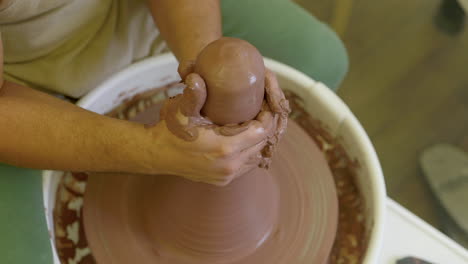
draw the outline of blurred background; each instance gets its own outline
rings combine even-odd
[[[452,8],[458,2],[468,4],[466,0],[389,0],[385,1],[363,0],[335,0],[327,1],[305,0],[295,1],[336,30],[347,47],[350,59],[350,70],[338,93],[360,120],[370,137],[378,153],[386,180],[388,195],[395,200],[435,227],[446,232],[448,227],[453,226],[429,188],[419,164],[420,153],[426,148],[437,143],[449,143],[468,151],[468,33],[465,25],[463,8]]]

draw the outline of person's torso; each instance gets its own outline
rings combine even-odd
[[[68,95],[75,98],[80,97],[92,89],[110,75],[120,70],[131,63],[161,50],[164,46],[155,27],[148,9],[143,0],[8,0],[6,6],[0,10],[0,30],[2,34],[4,49],[4,70],[6,79],[24,84],[32,87]]]

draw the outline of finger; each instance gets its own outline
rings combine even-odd
[[[276,128],[277,120],[279,115],[275,114],[270,111],[261,111],[257,117],[257,119],[252,121],[249,127],[249,129],[260,131],[258,130],[263,129],[263,133],[266,135],[271,135],[274,131]]]
[[[232,137],[226,138],[227,144],[233,146],[233,152],[237,153],[238,152],[244,151],[264,141],[266,141],[272,129],[263,127],[261,123],[256,120],[250,122],[248,129]]]
[[[214,128],[217,134],[224,136],[228,136],[228,137],[237,135],[247,130],[249,127],[252,120],[248,120],[250,121],[245,122],[240,125],[234,124],[230,124],[222,126],[217,126]]]
[[[276,77],[274,73],[267,69],[266,76],[265,87],[267,95],[267,99],[270,108],[273,112],[277,113],[278,117],[276,121],[276,129],[275,133],[276,141],[280,138],[285,131],[287,126],[288,116],[291,111],[288,100],[285,97],[283,92],[280,88],[277,81]]]
[[[265,146],[264,142],[258,144],[253,147],[246,150],[241,153],[241,157],[239,161],[241,162],[241,165],[238,172],[235,174],[234,178],[236,178],[250,172],[251,171],[257,168],[262,164],[263,164],[265,159],[262,154],[262,151]]]
[[[194,72],[195,62],[196,61],[190,60],[186,61],[184,61],[180,63],[178,68],[178,72],[183,82],[186,78],[189,74]]]
[[[266,141],[275,133],[278,116],[268,111],[263,111],[258,116],[256,120],[251,120],[242,125],[237,128],[226,127],[204,128],[200,128],[199,136],[196,142],[206,150],[218,151],[220,145],[225,146],[224,149],[229,149],[229,151],[220,151],[223,153],[230,153],[230,155],[236,154],[252,147],[262,142]]]
[[[258,121],[265,127],[267,127],[272,124],[273,123],[271,123],[274,117],[273,113],[271,111],[265,110],[267,111],[261,111],[258,115],[256,119]]]
[[[216,150],[220,145],[227,146],[225,149],[229,149],[230,156],[241,152],[253,147],[258,144],[264,142],[277,142],[274,135],[277,134],[277,130],[279,115],[268,111],[262,111],[257,117],[257,119],[246,122],[243,126],[239,127],[239,132],[235,129],[227,131],[230,132],[234,131],[236,132],[228,135],[225,133],[220,133],[219,128],[215,128],[215,132],[211,129],[201,129],[197,142],[204,146],[206,148]]]
[[[234,152],[223,153],[223,155],[217,155],[206,157],[212,161],[216,161],[213,169],[221,174],[226,174],[226,166],[231,168],[235,168],[237,170],[228,172],[228,175],[236,175],[241,172],[245,172],[245,169],[254,166],[258,166],[259,162],[262,157],[263,150],[267,144],[266,139],[258,143],[240,151]],[[229,176],[224,177],[229,179]]]
[[[271,112],[263,112],[258,116],[258,120],[252,120],[248,122],[247,129],[237,134],[224,138],[226,145],[232,146],[233,153],[237,153],[243,151],[252,147],[262,142],[266,141],[275,133],[275,129],[276,125],[275,118]]]
[[[278,136],[282,136],[286,130],[287,128],[288,119],[288,115],[279,115],[277,121],[276,132],[277,130]]]
[[[263,149],[267,146],[266,142],[261,142],[253,147],[242,152],[242,155],[245,159],[244,164],[245,169],[247,169],[247,170],[252,167],[258,167],[258,166],[263,159],[264,158],[263,151]]]
[[[272,111],[277,112],[281,111],[279,102],[282,98],[276,76],[274,73],[267,69],[265,75],[265,91],[267,96],[267,100]]]
[[[289,103],[285,98],[284,94],[279,85],[275,74],[271,71],[267,69],[265,76],[265,90],[267,99],[269,106],[273,112],[278,113],[290,112]]]
[[[186,77],[185,81],[186,87],[184,90],[180,104],[180,109],[183,115],[188,116],[199,116],[201,110],[205,103],[207,95],[205,83],[201,76],[195,73],[191,73]]]
[[[281,138],[285,130],[287,123],[287,118],[283,120],[279,114],[272,115],[272,112],[264,112],[266,113],[258,116],[259,120],[254,121],[258,123],[253,126],[260,126],[264,128],[264,135],[255,135],[250,137],[246,134],[239,136],[243,136],[242,141],[238,143],[239,146],[245,148],[240,151],[250,151],[250,149],[254,149],[257,144],[261,144],[262,148],[260,152],[261,152],[260,163],[260,167],[265,168],[269,167],[270,159],[273,155],[275,148],[277,144]],[[256,145],[254,142],[258,142]],[[241,139],[241,137],[237,138]]]

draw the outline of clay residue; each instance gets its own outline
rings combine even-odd
[[[165,101],[160,113],[160,117],[162,121],[165,121],[167,127],[173,134],[182,139],[188,141],[193,141],[197,139],[198,135],[198,131],[202,126],[205,129],[209,129],[214,124],[206,118],[201,116],[200,111],[206,100],[206,89],[204,80],[198,74],[190,74],[185,81],[186,86],[183,93]]]
[[[333,250],[330,257],[330,264],[341,263],[361,263],[367,247],[368,241],[366,234],[366,221],[364,211],[365,205],[361,194],[357,184],[357,171],[359,164],[357,161],[350,158],[343,146],[338,140],[330,134],[322,122],[310,116],[303,108],[304,103],[302,99],[291,91],[285,91],[285,94],[289,101],[293,110],[291,114],[291,119],[296,121],[314,140],[323,152],[333,173],[336,185],[339,202],[339,221],[338,228]]]
[[[59,258],[63,264],[70,264],[70,260],[79,259],[75,264],[94,264],[95,260],[90,253],[80,256],[79,252],[85,250],[89,252],[88,242],[85,235],[83,222],[82,203],[87,179],[87,175],[83,173],[66,173],[62,178],[58,186],[54,211],[54,224],[55,244]],[[78,204],[78,206],[70,206],[74,204]]]
[[[169,97],[168,90],[184,89],[185,85],[182,83],[170,83],[168,85],[153,89],[137,94],[132,97],[124,99],[122,103],[105,115],[124,120],[134,119],[136,115],[142,113],[147,107],[158,104],[157,105],[161,106],[160,102],[168,98]],[[148,117],[144,119],[147,125],[154,125],[155,121],[160,119],[158,115],[154,117]],[[126,91],[121,93],[124,96],[126,96]],[[120,100],[120,93],[119,97]]]

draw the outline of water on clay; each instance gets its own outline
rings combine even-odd
[[[85,231],[92,252],[98,264],[107,263],[155,263],[168,264],[191,263],[236,264],[259,263],[327,263],[332,248],[336,232],[338,217],[337,195],[331,171],[321,151],[312,139],[291,119],[287,131],[276,152],[271,167],[268,171],[261,169],[243,176],[226,187],[219,187],[193,182],[174,176],[99,175],[91,175],[85,195],[84,214]],[[152,105],[132,118],[133,122],[154,123],[158,120],[159,105]]]

